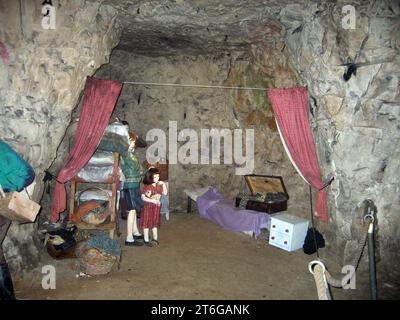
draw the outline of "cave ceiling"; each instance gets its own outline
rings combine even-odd
[[[254,0],[223,0],[215,1],[209,0],[187,1],[178,0],[162,1],[113,0],[104,0],[102,4],[111,6],[118,10],[118,20],[124,29],[117,49],[152,56],[163,56],[174,55],[178,53],[194,54],[246,52],[251,44],[255,45],[274,46],[276,42],[282,39],[282,26],[279,21],[279,15],[287,4],[295,4],[304,5],[306,1],[292,0],[266,1]]]

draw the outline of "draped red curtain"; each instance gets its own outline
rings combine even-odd
[[[70,152],[69,157],[58,175],[52,201],[51,214],[51,221],[55,222],[59,220],[59,214],[66,210],[66,193],[64,184],[77,174],[80,170],[89,160],[95,151],[100,141],[111,116],[119,95],[122,88],[122,84],[111,80],[103,80],[92,77],[88,77],[85,85],[83,102],[78,125],[74,140],[74,145]]]
[[[310,185],[318,190],[315,209],[315,215],[324,221],[328,220],[325,185],[321,179],[321,175],[315,146],[309,122],[308,99],[308,93],[305,87],[297,88],[276,88],[267,90],[267,95],[271,102],[275,116],[280,132],[292,159],[302,175]]]

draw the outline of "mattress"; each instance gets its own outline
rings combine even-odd
[[[227,199],[215,189],[211,187],[196,199],[198,209],[200,216],[212,221],[227,230],[239,232],[251,232],[258,236],[263,228],[268,229],[271,218],[269,214],[250,210],[245,210],[236,208],[234,199]]]
[[[203,187],[195,189],[184,189],[184,192],[188,197],[194,201],[197,201],[197,198],[205,193],[210,188],[208,185],[207,187]]]

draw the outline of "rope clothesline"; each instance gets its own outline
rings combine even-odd
[[[208,88],[225,89],[229,89],[248,90],[260,90],[265,91],[266,89],[267,88],[249,87],[228,86],[221,86],[205,85],[185,84],[162,83],[160,83],[140,82],[138,82],[126,81],[121,83],[126,84],[142,85],[153,86],[160,86],[179,87],[183,87],[204,88]]]

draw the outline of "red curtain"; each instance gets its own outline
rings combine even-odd
[[[99,143],[111,116],[119,95],[122,88],[122,84],[114,81],[97,79],[93,77],[88,77],[85,85],[83,102],[78,125],[74,140],[74,145],[70,152],[69,157],[58,175],[52,201],[51,214],[51,221],[55,222],[59,220],[59,213],[66,210],[66,193],[64,184],[77,174],[80,170],[89,160],[95,151]]]
[[[324,221],[328,220],[325,185],[321,179],[320,169],[315,146],[309,122],[308,99],[307,89],[303,87],[297,88],[285,88],[267,89],[267,95],[271,102],[277,123],[284,141],[292,159],[302,175],[310,185],[318,190],[315,209],[315,215]]]

